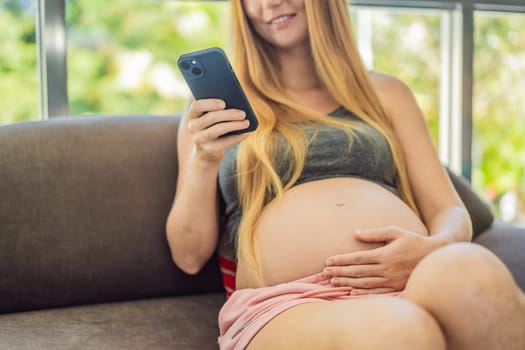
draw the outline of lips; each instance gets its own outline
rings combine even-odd
[[[271,24],[278,25],[283,23],[289,20],[295,16],[294,14],[288,14],[286,15],[281,15],[274,18],[270,21],[267,23]]]

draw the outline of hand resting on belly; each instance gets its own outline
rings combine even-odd
[[[399,198],[381,186],[370,181],[356,178],[331,178],[298,185],[286,192],[281,201],[273,201],[265,208],[256,233],[256,240],[259,253],[261,270],[265,285],[269,286],[295,280],[307,276],[322,272],[327,258],[334,255],[380,247],[385,243],[365,243],[356,239],[354,234],[355,230],[395,225],[423,235],[428,235],[428,231],[417,215]],[[246,269],[241,259],[238,263],[237,278],[237,289],[260,286]]]

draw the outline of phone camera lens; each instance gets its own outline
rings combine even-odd
[[[202,70],[200,68],[196,67],[194,67],[194,69],[193,67],[191,71],[194,75],[198,76],[202,74]]]
[[[191,67],[189,63],[184,61],[185,62],[181,62],[180,64],[181,68],[185,70],[189,70]]]

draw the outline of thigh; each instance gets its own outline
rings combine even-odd
[[[323,301],[299,305],[280,314],[266,325],[254,338],[248,347],[249,350],[268,349],[371,349],[414,349],[441,350],[446,348],[443,336],[436,322],[425,310],[406,300],[397,297],[383,296],[374,296],[365,298],[336,301]]]

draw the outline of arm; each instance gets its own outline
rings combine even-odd
[[[177,266],[187,273],[192,274],[197,274],[214,252],[218,239],[217,178],[220,163],[222,159],[226,148],[245,139],[249,134],[236,135],[220,138],[225,133],[246,128],[243,112],[236,110],[225,110],[224,102],[216,99],[196,100],[190,105],[181,122],[178,133],[178,151],[179,171],[174,202],[167,219],[166,226],[167,237],[173,260]]]
[[[423,236],[400,227],[389,227],[377,228],[355,232],[355,237],[362,242],[381,242],[386,245],[379,248],[334,256],[327,259],[325,273],[329,276],[333,276],[332,285],[347,285],[353,287],[352,295],[390,292],[402,290],[415,266],[427,255],[440,247],[450,243],[470,240],[472,236],[470,217],[444,169],[435,150],[422,113],[411,91],[400,81],[384,75],[374,74],[373,80],[378,96],[397,137],[405,159],[408,178],[421,217],[429,232],[429,236]]]
[[[412,93],[407,86],[398,80],[384,75],[375,74],[373,80],[381,102],[399,140],[405,159],[409,179],[420,214],[437,246],[460,241],[470,241],[472,237],[472,230],[469,216],[461,200],[457,194],[440,160],[432,142],[424,117]]]

